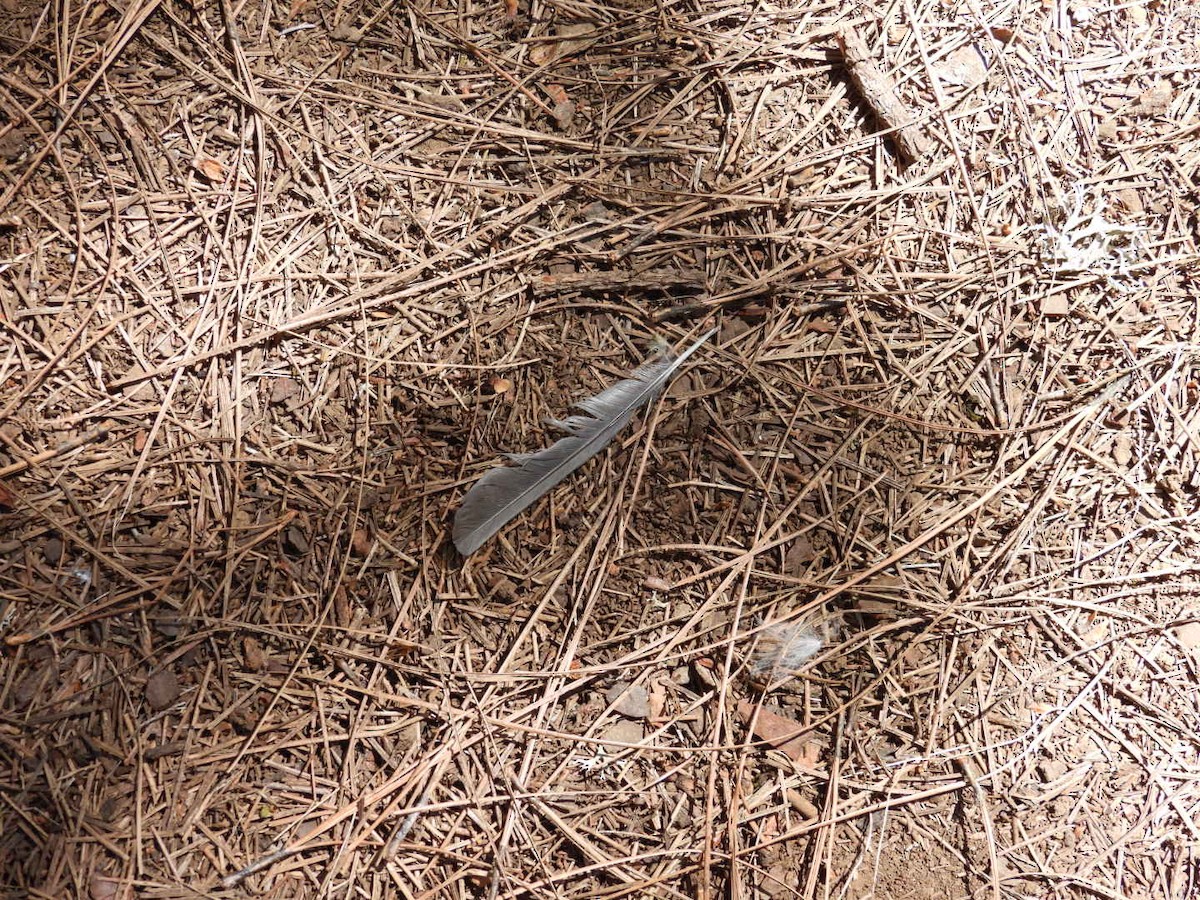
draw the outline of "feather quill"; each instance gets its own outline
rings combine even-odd
[[[638,368],[630,377],[575,405],[584,413],[551,423],[568,433],[550,447],[536,453],[510,456],[517,465],[494,468],[479,479],[465,497],[454,518],[453,541],[460,554],[467,556],[488,540],[507,523],[604,448],[641,407],[657,396],[677,369],[713,335],[712,329],[679,354],[649,361]]]

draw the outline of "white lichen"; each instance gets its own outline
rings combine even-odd
[[[1073,207],[1065,213],[1060,223],[1046,223],[1042,244],[1043,261],[1055,275],[1071,275],[1090,274],[1106,279],[1110,286],[1122,290],[1129,290],[1133,267],[1145,258],[1142,227],[1115,223],[1105,219],[1103,201],[1089,203],[1089,194],[1086,186],[1076,185]],[[1089,206],[1094,207],[1089,211],[1084,210]]]
[[[593,777],[607,778],[608,773],[604,771],[614,760],[609,756],[603,746],[597,746],[593,755],[589,756],[576,756],[570,761],[582,774]]]

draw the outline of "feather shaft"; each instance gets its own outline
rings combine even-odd
[[[477,481],[465,497],[455,516],[452,539],[460,554],[467,556],[488,540],[513,518],[540,498],[604,448],[641,407],[657,396],[678,368],[713,335],[714,328],[702,336],[680,354],[646,362],[627,378],[576,404],[584,414],[570,416],[564,421],[554,423],[568,434],[548,448],[535,453],[512,456],[516,465],[493,468]]]

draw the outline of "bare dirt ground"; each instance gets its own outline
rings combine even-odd
[[[1200,895],[1200,292],[1197,285],[1200,14],[1189,2],[541,2],[0,1],[0,883],[4,897],[130,897],[1185,898]],[[464,561],[448,540],[454,511],[468,487],[507,453],[537,450],[556,436],[544,421],[713,325],[719,331],[607,449]],[[801,663],[793,645],[816,637],[821,649]]]

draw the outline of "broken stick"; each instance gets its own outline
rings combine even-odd
[[[847,28],[839,32],[837,37],[850,77],[867,105],[883,125],[892,130],[895,144],[905,164],[916,162],[929,148],[930,141],[904,106],[896,92],[894,83],[876,64],[865,41],[854,30]]]

